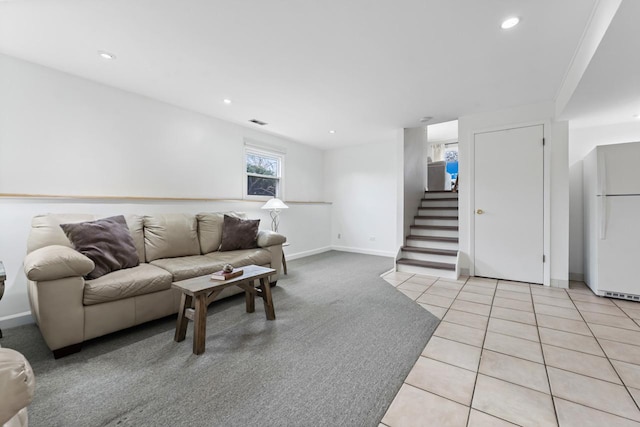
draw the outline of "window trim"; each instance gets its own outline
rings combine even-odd
[[[275,197],[284,200],[284,170],[285,152],[274,148],[272,149],[261,144],[253,144],[245,141],[245,145],[242,158],[243,162],[243,199],[252,200],[269,200],[274,196],[250,195],[248,193],[248,176],[254,176],[272,179],[277,179],[278,183]],[[247,172],[247,156],[250,154],[254,154],[278,160],[278,175],[274,176],[251,173]]]

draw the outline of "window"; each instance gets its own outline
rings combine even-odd
[[[253,147],[245,146],[245,196],[252,198],[262,198],[275,197],[282,198],[282,180],[283,156],[279,153]]]

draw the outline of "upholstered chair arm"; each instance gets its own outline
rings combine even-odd
[[[0,348],[0,425],[4,425],[11,420],[32,401],[35,385],[34,375],[30,365],[23,355],[14,350],[4,348]]]
[[[24,267],[25,273],[29,280],[36,281],[44,281],[55,280],[70,277],[84,276],[93,270],[95,266],[93,261],[84,255],[71,248],[59,245],[51,245],[36,250],[28,254],[24,261]]]
[[[282,235],[272,231],[268,230],[259,230],[257,240],[257,245],[263,248],[276,245],[280,245],[286,242],[286,237]]]

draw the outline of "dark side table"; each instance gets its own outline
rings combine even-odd
[[[4,293],[4,289],[5,285],[4,284],[6,279],[6,275],[3,263],[0,260],[0,301],[2,298]],[[2,332],[0,328],[0,338],[2,338]]]

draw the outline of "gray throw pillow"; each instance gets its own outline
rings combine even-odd
[[[257,248],[257,237],[260,220],[247,220],[234,217],[228,215],[224,215],[222,234],[222,241],[219,251],[227,251],[245,249]]]
[[[139,259],[134,242],[124,217],[121,215],[93,221],[65,224],[59,224],[76,250],[91,259],[95,264],[95,268],[85,278],[90,279],[96,279],[110,272],[139,265]]]

